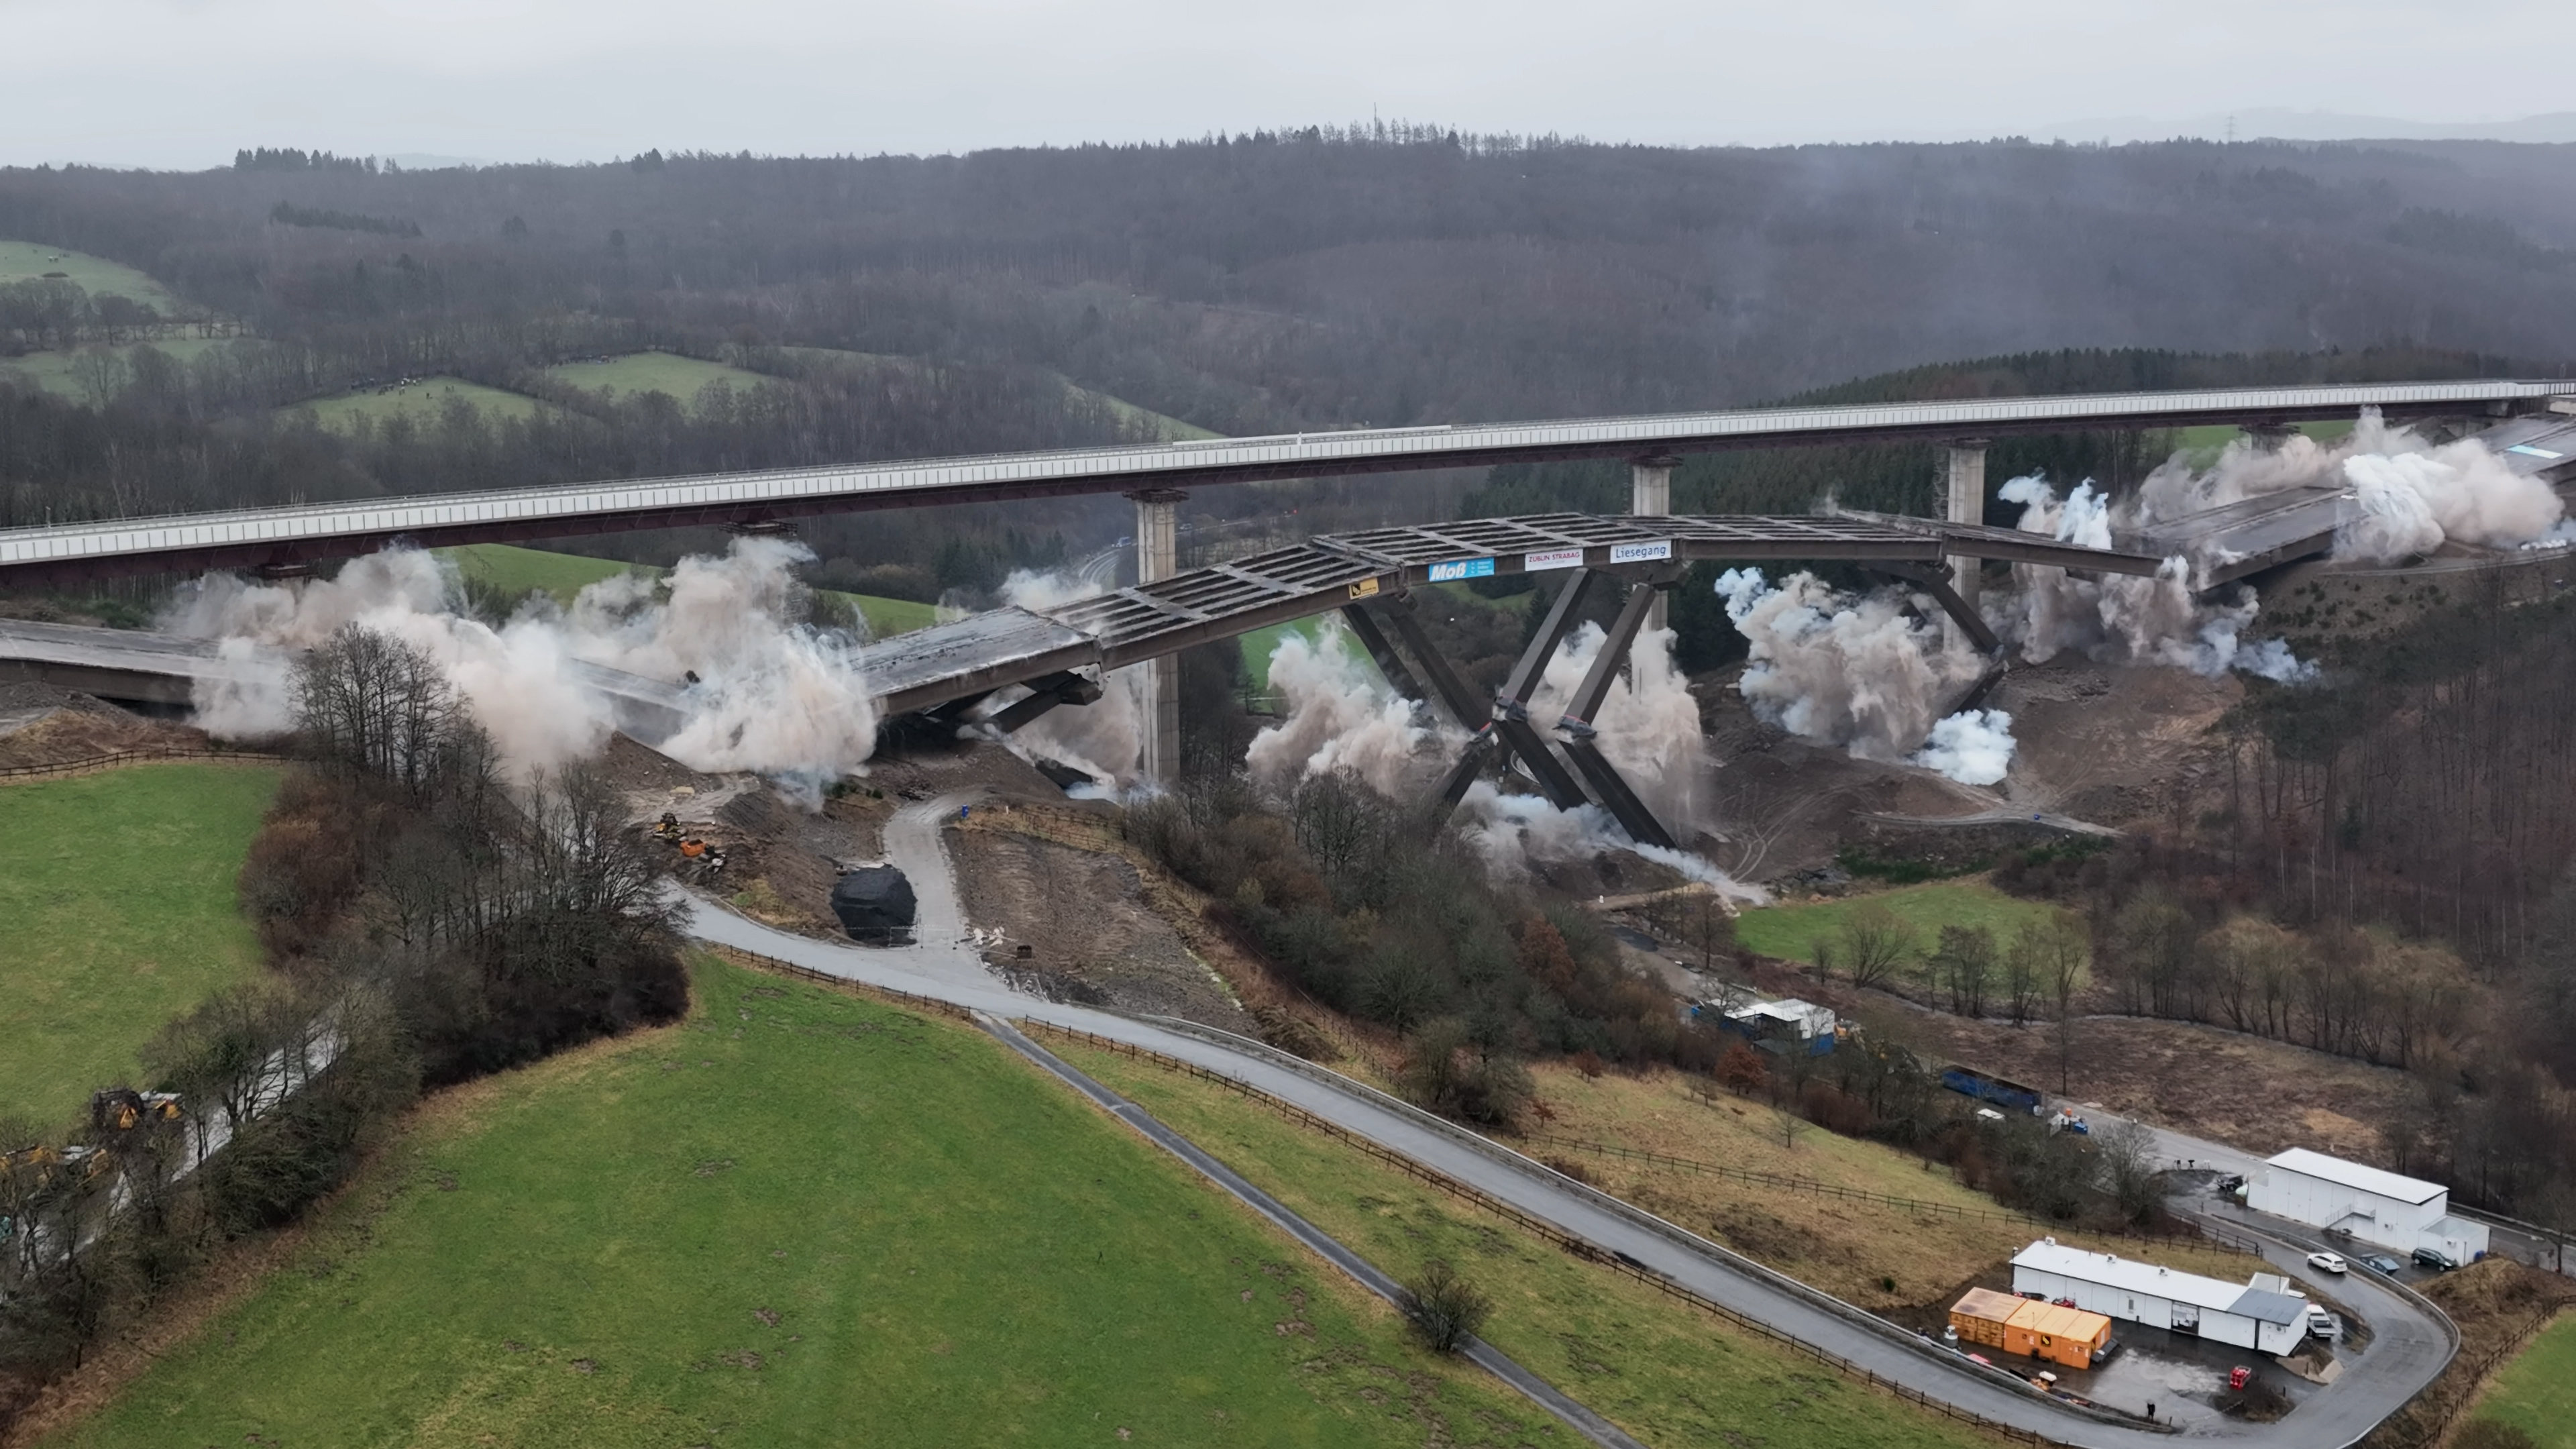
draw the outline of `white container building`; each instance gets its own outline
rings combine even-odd
[[[2043,1238],[2012,1258],[2014,1290],[2052,1300],[2071,1300],[2079,1309],[2273,1355],[2293,1353],[2307,1338],[2306,1301],[2286,1294],[2188,1273],[2114,1255],[2084,1251]]]
[[[2409,1254],[2423,1248],[2442,1253],[2455,1266],[2475,1261],[2489,1250],[2488,1226],[2449,1214],[2446,1187],[2304,1149],[2291,1149],[2269,1159],[2247,1182],[2247,1207],[2307,1225],[2349,1235],[2355,1240]]]

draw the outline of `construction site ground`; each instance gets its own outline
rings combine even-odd
[[[1855,842],[1938,853],[1944,835],[2046,812],[2112,828],[2159,817],[2218,778],[2225,756],[2208,731],[2243,695],[2233,676],[2210,681],[2182,668],[2115,668],[2064,652],[2044,665],[2016,661],[1985,705],[2012,714],[2017,747],[2009,776],[1994,788],[1958,784],[1921,767],[1852,757],[1844,748],[1807,742],[1755,719],[1735,688],[1740,669],[1711,677],[1693,686],[1715,771],[1712,811],[1715,863],[1741,881],[1768,884],[1831,868],[1837,851]]]
[[[2373,1123],[2397,1117],[2417,1090],[2406,1073],[2214,1026],[2120,1015],[2090,1015],[2074,1020],[2062,1093],[2074,1100],[2265,1155],[2296,1146],[2347,1156],[2373,1157],[2383,1144]],[[1762,959],[1750,971],[1753,984],[1766,991],[1818,1002],[1900,1038],[1925,1055],[1974,1067],[2052,1092],[2060,1091],[2060,1050],[2055,1024],[2037,1020],[2018,1027],[1999,1017],[1971,1019],[1932,1009],[1880,990],[1856,990],[1840,979],[1821,979],[1804,963]]]

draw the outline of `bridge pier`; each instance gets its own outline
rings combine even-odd
[[[1168,653],[1136,667],[1144,670],[1143,735],[1139,768],[1142,780],[1166,787],[1177,779],[1179,764],[1179,659]],[[1175,489],[1142,489],[1125,494],[1136,504],[1135,540],[1139,586],[1168,579],[1178,572],[1177,506],[1188,494]]]
[[[1983,525],[1986,496],[1985,468],[1987,444],[1985,439],[1963,439],[1953,442],[1947,450],[1947,522]],[[1965,557],[1952,560],[1950,586],[1969,612],[1978,610],[1981,590],[1980,559]]]
[[[1669,516],[1671,512],[1671,474],[1680,459],[1669,455],[1653,455],[1632,460],[1632,516],[1649,517]],[[1668,599],[1658,591],[1649,606],[1642,625],[1647,629],[1667,628]]]

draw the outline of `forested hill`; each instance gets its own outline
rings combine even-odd
[[[1697,150],[1469,139],[1402,129],[1385,135],[1313,131],[1168,145],[987,152],[944,158],[792,159],[653,154],[623,164],[400,172],[290,151],[245,152],[236,167],[198,174],[0,170],[0,235],[101,255],[146,271],[192,305],[313,350],[296,387],[404,370],[477,374],[643,345],[784,344],[1052,368],[1089,387],[1222,431],[1639,410],[1761,400],[1924,363],[2059,347],[2317,351],[2401,341],[2527,357],[2576,355],[2576,149],[2459,142],[2375,146],[2181,143],[2104,149],[2016,144]]]

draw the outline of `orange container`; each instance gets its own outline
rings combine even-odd
[[[1949,1321],[1963,1342],[2002,1349],[2006,1347],[2006,1328],[2012,1317],[2030,1301],[2011,1294],[1985,1289],[1969,1289],[1949,1312]]]
[[[1997,1348],[2007,1353],[2037,1358],[2078,1369],[2091,1369],[2095,1355],[2108,1344],[2112,1320],[2098,1314],[1990,1290],[1972,1289],[1953,1305],[1948,1317],[1962,1342]]]
[[[2112,1321],[2103,1315],[2034,1300],[2025,1300],[2025,1306],[2007,1321],[2004,1346],[2008,1352],[2049,1360],[2076,1369],[2090,1369],[2096,1353],[2108,1344]]]

